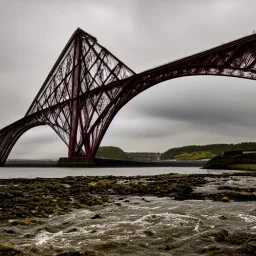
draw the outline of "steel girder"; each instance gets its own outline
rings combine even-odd
[[[94,157],[104,135],[116,113],[128,102],[138,94],[156,84],[179,77],[197,75],[212,75],[237,77],[256,80],[256,35],[252,35],[188,57],[151,69],[137,74],[129,68],[106,49],[98,43],[96,38],[78,28],[74,33],[63,50],[34,100],[28,110],[24,118],[0,130],[0,164],[4,164],[12,148],[20,136],[30,128],[40,125],[49,125],[59,136],[69,148],[68,157],[82,156],[88,158]]]
[[[159,83],[179,77],[199,75],[206,75],[225,76],[256,80],[256,34],[251,35],[231,42],[191,56],[145,71],[138,74],[136,79],[120,102],[118,108],[114,111],[117,113],[119,109],[137,95],[143,91]]]

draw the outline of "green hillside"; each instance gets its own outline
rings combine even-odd
[[[207,151],[198,151],[200,152],[185,153],[179,154],[181,155],[177,155],[176,154],[175,159],[180,160],[196,160],[207,159],[211,158],[215,156],[216,155],[212,153]]]
[[[254,142],[241,142],[243,143],[233,144],[218,144],[198,145],[194,145],[186,146],[182,147],[172,148],[162,154],[161,155],[161,160],[175,159],[175,156],[180,155],[186,153],[190,153],[202,151],[206,151],[211,153],[215,155],[220,155],[224,152],[226,151],[237,150],[247,150],[256,149],[256,143]]]
[[[121,149],[117,147],[109,146],[102,146],[101,148],[100,146],[96,154],[97,159],[98,158],[107,158],[112,159],[127,160],[129,159],[128,155]]]

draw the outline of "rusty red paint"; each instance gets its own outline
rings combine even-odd
[[[179,77],[197,75],[212,75],[237,77],[256,80],[256,35],[254,34],[194,55],[136,74],[122,62],[98,43],[96,38],[78,28],[68,42],[53,67],[24,117],[10,125],[0,130],[0,165],[4,164],[12,148],[21,135],[29,129],[39,125],[48,125],[53,129],[69,148],[68,157],[82,156],[86,158],[94,157],[105,133],[117,112],[132,99],[140,93],[153,86],[164,81]]]

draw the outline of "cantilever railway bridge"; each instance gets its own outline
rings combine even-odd
[[[98,43],[96,38],[78,28],[73,34],[61,53],[24,117],[0,130],[0,166],[4,165],[11,150],[21,135],[31,128],[42,125],[49,125],[58,135],[68,147],[68,157],[77,157],[94,158],[101,141],[113,118],[122,107],[141,92],[161,82],[180,77],[196,75],[212,75],[236,77],[256,80],[256,35],[254,34],[190,56],[140,73],[136,73],[106,49]]]

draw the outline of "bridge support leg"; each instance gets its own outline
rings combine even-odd
[[[68,156],[71,157],[77,156],[76,155],[77,133],[78,127],[78,120],[79,112],[78,114],[79,108],[79,102],[77,98],[79,94],[80,73],[80,65],[81,67],[80,60],[79,61],[82,45],[82,39],[79,35],[76,39],[76,44],[75,51],[74,56],[75,54],[74,61],[74,65],[75,67],[73,72],[72,91],[72,99],[73,97],[72,104],[72,112],[70,116],[71,116],[71,127],[69,143],[69,149]]]

